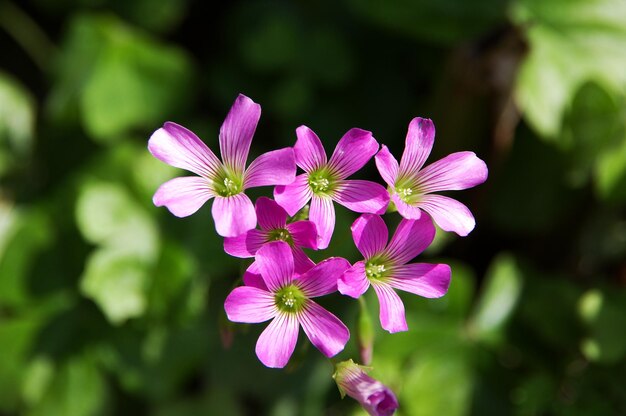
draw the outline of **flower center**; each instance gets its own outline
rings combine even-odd
[[[365,269],[366,277],[370,280],[375,280],[379,281],[384,279],[388,273],[390,271],[385,264],[379,260],[371,260],[366,262]]]
[[[407,203],[414,203],[418,201],[420,196],[420,191],[418,187],[414,186],[415,184],[408,182],[410,181],[404,180],[406,181],[400,181],[396,183],[395,190],[398,195],[400,199]]]
[[[225,197],[232,196],[238,194],[243,190],[242,184],[242,180],[232,173],[224,171],[217,176],[213,182],[214,188],[216,192],[219,196]]]
[[[275,294],[274,299],[276,305],[280,311],[293,313],[302,310],[306,303],[307,299],[303,292],[296,285],[291,284],[280,289]]]
[[[326,194],[331,191],[333,187],[332,178],[329,172],[324,169],[310,173],[308,177],[308,183],[313,192],[317,194]]]
[[[289,245],[293,245],[293,241],[292,237],[290,233],[287,229],[282,228],[278,228],[276,229],[270,230],[268,234],[267,241],[283,241],[288,243]]]

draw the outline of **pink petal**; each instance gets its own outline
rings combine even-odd
[[[364,293],[366,292],[370,285],[370,283],[366,276],[365,269],[365,261],[359,261],[353,265],[350,269],[346,270],[337,282],[338,290],[341,294],[356,298],[360,297]]]
[[[466,236],[472,231],[475,225],[475,221],[473,216],[469,209],[463,204],[451,198],[439,195],[424,195],[419,203],[419,207],[430,214],[439,227],[444,230],[454,232],[461,236]]]
[[[244,182],[244,189],[262,186],[285,185],[292,183],[296,175],[296,165],[292,148],[285,148],[265,153],[256,158],[250,165],[248,169],[245,173]]]
[[[296,129],[297,140],[294,149],[296,161],[297,165],[307,172],[311,172],[318,169],[323,166],[326,165],[327,159],[323,146],[318,136],[309,128],[303,125]]]
[[[429,165],[419,172],[416,178],[419,184],[421,191],[425,193],[447,190],[460,190],[470,188],[482,183],[487,179],[488,171],[485,162],[478,158],[474,152],[461,152],[453,153]]]
[[[381,150],[376,154],[375,158],[375,162],[378,170],[383,180],[387,183],[389,187],[393,188],[398,177],[399,167],[397,160],[393,156],[388,149],[386,145],[382,145]]]
[[[244,193],[239,194],[227,197],[216,196],[215,200],[212,207],[212,213],[217,232],[220,236],[227,237],[234,237],[244,233],[256,227],[256,214],[251,201]]]
[[[234,322],[253,323],[263,322],[273,318],[278,313],[273,294],[255,287],[247,286],[241,286],[234,289],[227,297],[225,301],[224,306],[228,319]]]
[[[414,205],[408,204],[401,199],[398,194],[394,193],[391,197],[391,199],[395,204],[399,214],[404,218],[409,219],[417,219],[421,218],[422,212],[419,207],[417,203]]]
[[[316,265],[304,252],[301,248],[297,247],[293,247],[292,250],[294,258],[294,270],[296,275],[300,275],[306,272]]]
[[[400,176],[409,175],[416,173],[422,168],[432,149],[435,135],[435,128],[433,122],[429,119],[417,117],[410,122],[405,143],[405,149],[400,162]]]
[[[379,146],[377,142],[373,137],[371,132],[356,128],[352,128],[340,139],[328,164],[329,167],[337,174],[339,179],[344,179],[362,168],[378,150]]]
[[[436,264],[415,263],[398,266],[393,269],[393,274],[388,283],[392,287],[418,295],[429,298],[437,298],[446,294],[449,287],[451,276],[450,266],[446,264]]]
[[[149,151],[158,159],[172,166],[184,169],[190,171],[206,178],[213,178],[221,169],[222,164],[212,151],[192,132],[184,127],[172,122],[166,122],[163,127],[154,132],[150,138],[148,144]]]
[[[388,229],[383,219],[379,215],[363,214],[352,224],[351,228],[353,239],[359,251],[365,259],[369,259],[381,253],[386,247],[388,240]]]
[[[306,309],[298,315],[298,319],[305,333],[313,345],[321,351],[326,357],[331,357],[343,350],[350,336],[348,328],[334,315],[313,301],[308,301]]]
[[[423,215],[419,220],[410,220],[402,219],[397,228],[385,252],[390,260],[391,260],[397,265],[405,264],[423,251],[430,245],[434,238],[435,234],[435,228],[429,216]]]
[[[308,248],[316,250],[317,248],[317,230],[315,225],[312,221],[304,220],[287,224],[286,228],[289,232],[296,246]]]
[[[350,268],[350,263],[345,259],[338,257],[331,257],[319,263],[298,278],[297,283],[307,297],[312,298],[322,296],[337,291],[337,281],[345,271]]]
[[[268,288],[272,291],[276,291],[290,283],[292,281],[294,272],[294,261],[292,251],[287,243],[280,241],[275,241],[263,245],[257,252],[255,258],[255,262]]]
[[[267,239],[267,234],[259,230],[254,229],[235,237],[224,237],[224,251],[231,256],[242,258],[248,258],[253,257],[257,251]]]
[[[291,184],[284,186],[276,186],[274,189],[274,198],[279,205],[285,209],[290,216],[294,216],[300,209],[302,209],[311,198],[313,194],[308,183],[308,174],[302,174],[297,176]]]
[[[269,291],[260,273],[257,262],[253,262],[246,270],[243,275],[242,279],[245,285],[255,287],[267,291]]]
[[[328,246],[334,230],[335,222],[335,212],[331,197],[321,197],[313,194],[309,212],[309,218],[316,226],[318,234],[318,243],[317,245],[319,249],[326,249]]]
[[[166,206],[171,213],[178,217],[185,217],[194,213],[207,201],[215,195],[209,186],[206,179],[196,176],[191,177],[181,177],[175,178],[164,183],[159,187],[153,197],[153,203],[157,206]]]
[[[295,348],[298,336],[299,328],[298,320],[295,315],[283,313],[277,315],[267,327],[260,335],[256,345],[256,354],[260,361],[266,366],[272,368],[283,368],[288,362]]]
[[[352,211],[360,213],[369,213],[382,214],[386,211],[389,201],[389,194],[385,188],[377,183],[365,180],[342,180],[338,185],[333,196],[334,200]]]
[[[381,283],[378,283],[373,286],[378,298],[380,306],[380,311],[379,316],[382,328],[391,333],[394,333],[409,330],[406,322],[404,305],[401,299],[389,285]]]
[[[259,227],[264,230],[268,230],[281,229],[286,227],[287,217],[287,213],[283,208],[279,206],[277,202],[267,197],[259,197],[256,202],[255,207]]]
[[[261,114],[261,109],[260,105],[254,102],[249,98],[240,94],[235,101],[221,127],[219,137],[221,155],[225,165],[226,165],[236,172],[244,172],[245,167],[252,139]]]

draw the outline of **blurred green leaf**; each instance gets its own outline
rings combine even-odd
[[[94,244],[98,244],[113,248],[118,251],[123,251],[128,256],[135,255],[139,258],[150,261],[155,259],[159,244],[159,238],[156,224],[154,220],[142,207],[138,205],[127,191],[121,185],[109,182],[87,181],[83,186],[80,191],[76,207],[76,220],[79,228],[85,239]]]
[[[502,332],[516,305],[520,296],[523,282],[523,276],[514,257],[509,254],[502,254],[494,259],[488,271],[475,309],[468,323],[470,333],[474,338],[487,343],[496,343],[503,340]]]
[[[238,402],[232,391],[223,388],[219,386],[214,386],[203,398],[193,399],[186,398],[172,403],[160,404],[155,411],[154,416],[188,416],[207,415],[236,416],[246,414],[241,410],[242,404]]]
[[[614,149],[618,147],[622,138],[626,137],[624,126],[626,119],[626,107],[623,100],[608,91],[601,85],[595,82],[585,82],[576,92],[571,105],[565,116],[561,141],[562,146],[566,148],[570,157],[572,179],[574,184],[584,184],[601,155],[608,153],[614,153]]]
[[[516,414],[521,415],[530,415],[545,414],[548,410],[553,402],[557,390],[556,382],[548,374],[541,372],[537,372],[526,378],[522,382],[511,394],[511,399],[517,410]]]
[[[582,293],[581,287],[573,284],[563,276],[551,274],[541,274],[530,269],[524,271],[524,282],[523,301],[519,303],[516,319],[521,319],[521,323],[516,321],[517,328],[526,328],[520,334],[520,340],[526,338],[526,342],[533,345],[540,345],[544,348],[550,347],[554,355],[547,353],[536,355],[530,355],[528,359],[537,360],[551,360],[554,356],[563,357],[566,351],[571,352],[580,336],[580,324],[572,318],[576,314],[577,304]],[[548,364],[542,361],[542,365]]]
[[[9,412],[15,410],[20,397],[20,387],[22,375],[27,362],[28,354],[33,341],[36,337],[40,322],[36,317],[30,316],[24,316],[16,319],[8,320],[0,317],[0,345],[2,345],[2,354],[0,354],[0,410]]]
[[[22,384],[22,396],[25,403],[30,407],[41,401],[45,393],[48,389],[54,377],[55,370],[54,363],[49,357],[39,356],[31,360],[27,367],[26,367]]]
[[[461,0],[442,0],[438,1],[418,0],[406,0],[390,2],[383,2],[372,0],[352,0],[348,2],[354,11],[382,27],[393,32],[400,32],[414,37],[419,40],[449,45],[465,39],[479,36],[489,29],[502,23],[505,19],[506,1],[498,0],[484,0],[468,2]]]
[[[529,123],[546,139],[557,139],[560,132],[562,116],[580,85],[589,80],[595,80],[616,91],[622,91],[626,80],[626,56],[623,52],[626,45],[626,4],[620,0],[520,0],[514,4],[512,18],[520,26],[526,28],[531,51],[520,69],[515,92],[517,102]]]
[[[626,314],[626,292],[620,291],[607,292],[596,289],[592,289],[581,296],[578,306],[579,315],[590,329],[590,335],[581,342],[581,350],[588,360],[606,363],[616,363],[626,357],[626,335],[617,328],[622,328]]]
[[[32,209],[16,209],[0,202],[0,306],[21,306],[29,299],[27,276],[34,264],[36,256],[54,242],[52,225],[44,211]]]
[[[144,262],[135,256],[130,255],[124,250],[118,248],[110,247],[99,249],[93,252],[87,261],[85,269],[81,282],[81,290],[84,295],[94,300],[100,307],[111,323],[118,325],[130,318],[142,316],[147,307],[147,299],[148,273]]]
[[[105,381],[93,360],[86,356],[80,357],[74,358],[62,366],[55,372],[54,379],[39,402],[23,414],[30,416],[89,416],[100,413],[104,408],[106,397],[106,386]]]
[[[616,201],[622,203],[626,203],[626,131],[623,130],[620,145],[612,151],[605,152],[598,160],[595,171],[596,177],[596,188],[600,197],[606,201]]]
[[[122,14],[140,26],[156,31],[167,31],[171,29],[183,19],[187,10],[188,4],[188,0],[135,0],[130,2],[122,0],[113,0],[113,6]]]
[[[466,414],[470,404],[474,376],[471,361],[471,351],[468,347],[456,346],[438,351],[433,350],[417,355],[414,365],[403,370],[403,385],[398,391],[403,413],[409,415],[441,415],[460,416]],[[441,394],[442,386],[445,386],[445,394]]]
[[[445,260],[444,263],[448,264],[451,268],[452,274],[450,286],[446,295],[440,298],[427,301],[433,308],[444,312],[446,316],[460,323],[465,320],[469,312],[474,295],[476,278],[475,274],[469,265],[453,260]]]
[[[1,348],[0,361],[0,411],[14,411],[20,401],[25,374],[25,370],[30,362],[30,355],[36,343],[42,327],[48,318],[71,305],[72,300],[63,294],[59,294],[33,303],[21,313],[14,317],[8,316],[5,309],[0,308],[0,344]]]
[[[196,277],[198,269],[195,259],[186,251],[177,245],[170,243],[164,245],[161,255],[151,276],[148,297],[150,313],[157,317],[164,318],[183,317],[191,312],[193,314],[193,307],[189,305],[190,298],[194,296],[190,293],[191,289],[199,292],[194,295],[206,297],[206,290],[192,282]]]
[[[5,73],[0,72],[0,177],[11,168],[15,167],[19,159],[27,155],[30,151],[32,146],[35,121],[35,103],[30,93],[13,78]]]
[[[187,101],[190,90],[191,66],[188,58],[181,50],[160,44],[111,16],[84,15],[76,18],[71,25],[59,68],[59,85],[52,95],[51,102],[52,110],[62,114],[74,100],[78,103],[85,127],[93,138],[106,142],[118,139],[120,135],[134,128],[154,128],[183,107]]]

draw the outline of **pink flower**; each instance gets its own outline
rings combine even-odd
[[[318,248],[323,249],[327,248],[334,230],[335,220],[334,201],[353,211],[363,213],[384,213],[390,198],[384,187],[374,182],[363,180],[346,180],[346,178],[362,168],[377,151],[379,146],[370,132],[355,128],[348,131],[338,143],[329,161],[320,140],[316,134],[306,126],[301,126],[296,130],[297,141],[294,147],[296,164],[306,172],[297,176],[294,182],[285,186],[277,186],[274,190],[274,199],[292,216],[311,200],[309,218],[316,224],[318,235]]]
[[[341,276],[337,282],[339,293],[358,298],[372,285],[377,295],[380,306],[379,316],[382,327],[391,333],[408,330],[403,302],[393,288],[405,291],[429,298],[442,297],[448,290],[451,275],[450,266],[443,264],[407,263],[429,246],[435,236],[435,229],[429,216],[425,214],[417,220],[402,220],[388,245],[388,230],[380,215],[363,214],[355,221],[351,228],[354,242],[365,259],[356,263]]]
[[[255,208],[260,230],[252,229],[236,237],[225,237],[224,242],[224,251],[234,257],[247,258],[253,257],[261,246],[269,242],[281,240],[289,244],[293,253],[296,272],[303,273],[315,265],[306,255],[301,247],[317,249],[317,234],[315,225],[310,221],[297,221],[287,224],[287,212],[273,200],[266,197],[261,197],[256,200]]]
[[[342,396],[348,395],[358,401],[365,410],[372,416],[391,416],[399,406],[397,399],[392,391],[379,381],[369,376],[366,372],[367,368],[354,363],[352,360],[337,363],[335,372],[333,375]]]
[[[434,143],[435,129],[431,119],[413,118],[409,125],[404,152],[399,164],[384,144],[375,158],[377,167],[382,177],[390,188],[391,198],[400,214],[407,219],[419,219],[422,210],[428,212],[440,228],[446,231],[451,231],[465,237],[475,227],[475,220],[469,209],[461,203],[449,197],[431,194],[438,191],[467,189],[482,183],[487,179],[488,171],[485,163],[472,152],[460,152],[454,153],[422,169]]]
[[[165,206],[176,216],[185,217],[195,213],[208,199],[215,198],[212,208],[212,213],[218,234],[222,236],[236,236],[256,227],[257,220],[252,202],[243,192],[247,189],[262,186],[290,184],[294,179],[296,169],[293,150],[289,148],[272,151],[261,155],[246,168],[246,163],[251,143],[261,112],[260,106],[244,95],[239,94],[220,129],[219,139],[222,163],[215,155],[194,133],[183,127],[171,122],[166,122],[163,127],[154,132],[149,141],[148,148],[155,157],[168,164],[192,172],[200,176],[186,176],[173,179],[160,186],[153,198],[155,206]]]
[[[298,338],[300,325],[312,344],[329,358],[342,351],[349,338],[349,330],[338,318],[310,299],[335,292],[337,279],[350,265],[344,258],[330,258],[321,262],[302,275],[295,276],[293,254],[288,244],[281,241],[275,241],[262,246],[256,253],[255,260],[263,280],[255,285],[237,287],[226,298],[224,306],[228,319],[235,322],[256,323],[272,320],[260,336],[256,345],[256,353],[260,361],[268,367],[281,368],[285,366],[293,352]]]

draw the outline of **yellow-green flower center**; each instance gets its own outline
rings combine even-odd
[[[215,191],[219,196],[226,197],[235,195],[240,193],[243,189],[243,180],[236,174],[232,172],[226,171],[221,171],[213,181],[213,186]]]
[[[293,245],[293,241],[292,237],[290,233],[287,229],[282,228],[278,228],[276,229],[270,230],[268,233],[267,241],[282,241],[286,242],[290,245]]]
[[[388,274],[390,270],[388,265],[384,264],[386,263],[379,259],[374,259],[367,261],[365,265],[365,269],[366,277],[370,280],[380,281],[385,279]]]
[[[421,192],[419,188],[416,184],[409,180],[399,180],[395,186],[395,191],[400,198],[400,199],[409,204],[417,202],[421,196]]]
[[[274,298],[275,304],[281,312],[286,312],[293,313],[301,311],[305,306],[307,299],[301,289],[291,283],[277,291]]]
[[[321,169],[316,171],[309,174],[308,179],[308,183],[313,192],[318,195],[326,195],[333,190],[334,186],[333,181],[333,177],[329,171],[325,169]]]

